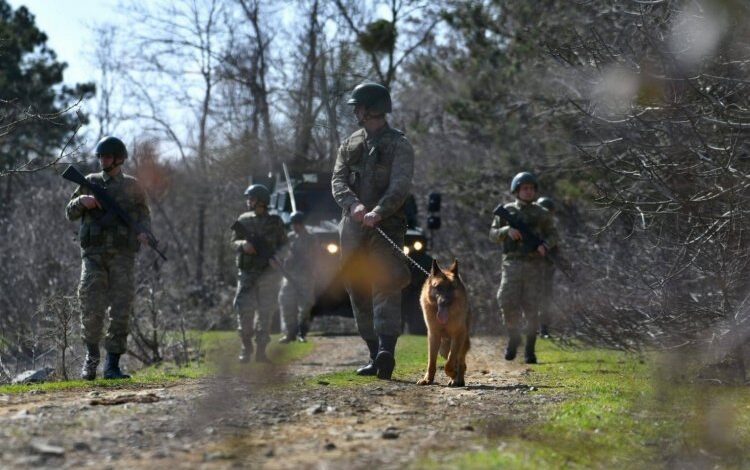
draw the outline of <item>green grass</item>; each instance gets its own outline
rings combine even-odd
[[[393,375],[393,379],[412,381],[415,374],[423,373],[425,368],[426,354],[426,336],[420,336],[404,335],[399,338],[396,350],[396,358],[397,366]],[[324,382],[329,386],[358,386],[371,383],[378,380],[376,377],[361,377],[353,373],[354,366],[351,370],[339,372],[319,375],[308,380],[308,384],[315,384],[319,382]],[[367,360],[366,352],[363,342],[362,347],[362,365]]]
[[[245,365],[238,363],[236,359],[240,346],[238,334],[234,331],[215,331],[200,333],[200,347],[203,353],[201,360],[192,362],[185,366],[178,366],[171,362],[166,362],[133,372],[131,379],[119,380],[109,380],[99,379],[92,381],[74,380],[50,382],[38,384],[0,386],[0,394],[16,394],[34,391],[50,392],[96,388],[111,389],[136,389],[156,387],[186,380],[203,378],[219,371],[226,373],[238,373],[243,370],[251,369],[263,366],[252,363]],[[275,365],[287,364],[310,354],[315,346],[311,343],[291,343],[283,346],[277,343],[278,336],[273,336],[267,352]]]
[[[653,354],[645,360],[625,353],[594,349],[562,349],[547,341],[539,341],[538,356],[543,363],[534,367],[527,383],[541,387],[537,394],[558,395],[564,400],[556,405],[547,405],[546,417],[525,429],[517,436],[507,436],[503,439],[484,437],[485,445],[494,450],[468,453],[452,457],[447,463],[449,467],[462,468],[643,468],[664,466],[669,462],[697,462],[702,462],[701,467],[744,468],[750,461],[750,416],[750,395],[747,388],[732,387],[700,386],[663,380]]]

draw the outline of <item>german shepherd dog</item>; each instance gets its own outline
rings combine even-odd
[[[466,355],[470,347],[469,331],[470,315],[466,290],[458,273],[458,262],[455,260],[448,270],[441,270],[437,262],[433,260],[430,276],[425,282],[421,291],[420,302],[428,332],[428,346],[429,352],[427,372],[423,378],[416,383],[420,386],[434,383],[438,351],[446,359],[445,372],[450,379],[448,386],[465,386],[464,379],[466,368]]]

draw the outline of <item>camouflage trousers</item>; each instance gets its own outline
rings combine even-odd
[[[539,320],[542,325],[550,325],[550,321],[552,320],[553,298],[554,286],[553,282],[555,267],[552,263],[545,261],[542,263],[541,288],[540,287],[541,298],[539,304]]]
[[[538,313],[540,306],[543,261],[539,259],[504,259],[502,266],[502,280],[497,295],[498,302],[501,309],[504,321],[507,329],[519,331],[522,320],[525,316],[525,334],[532,334],[537,331],[539,323]]]
[[[310,279],[306,280],[295,277],[293,283],[285,278],[282,281],[278,296],[279,305],[281,312],[282,330],[291,334],[296,335],[302,326],[309,326],[311,310],[315,302],[315,298],[313,285]]]
[[[258,345],[264,346],[270,342],[270,328],[273,315],[276,311],[276,299],[278,294],[280,275],[276,270],[270,268],[263,271],[255,271],[239,270],[236,294],[234,299],[233,306],[237,316],[239,334],[244,344],[249,344],[254,336]]]
[[[409,285],[411,274],[406,262],[382,236],[375,230],[363,227],[346,216],[340,224],[340,231],[344,274],[347,288],[359,334],[367,341],[377,340],[378,335],[400,336],[402,328],[402,289]],[[405,235],[405,224],[399,220],[381,223],[382,230],[399,246],[403,246]]]
[[[82,338],[85,344],[100,344],[105,317],[109,311],[109,323],[105,340],[105,348],[107,352],[122,354],[127,351],[127,338],[129,331],[129,321],[133,307],[135,291],[134,280],[134,258],[132,254],[112,253],[86,254],[82,260],[81,278],[78,291],[81,307],[81,326]]]

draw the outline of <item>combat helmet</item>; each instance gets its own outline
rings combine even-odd
[[[104,136],[97,144],[94,152],[97,157],[104,155],[111,155],[117,158],[121,158],[125,159],[129,156],[125,144],[120,139],[110,136]]]
[[[270,202],[270,192],[267,187],[261,184],[252,184],[245,190],[244,195],[248,198],[256,198],[257,201],[264,204],[268,206]]]
[[[536,177],[532,173],[528,172],[521,172],[516,175],[512,180],[510,188],[510,192],[514,194],[516,193],[521,185],[529,183],[534,185],[535,189],[538,190],[539,188],[538,181]]]
[[[291,214],[290,219],[290,223],[293,224],[304,224],[305,220],[306,220],[306,216],[303,212],[299,211],[295,211]]]
[[[392,112],[392,103],[390,93],[386,87],[377,83],[369,82],[358,84],[353,90],[350,98],[347,102],[348,105],[360,105],[364,106],[366,110],[373,114],[383,114]]]
[[[555,210],[555,204],[553,200],[549,197],[540,197],[536,202],[538,203],[537,204],[551,212]]]

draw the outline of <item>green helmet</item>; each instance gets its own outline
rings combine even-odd
[[[388,90],[385,86],[375,83],[363,83],[356,86],[352,92],[351,97],[347,102],[348,105],[363,105],[367,111],[377,114],[383,114],[392,112],[392,104],[390,94]]]
[[[303,212],[299,211],[295,211],[291,214],[290,219],[290,223],[295,224],[297,223],[302,224],[305,222],[306,218],[305,214]]]
[[[267,187],[261,184],[254,184],[245,189],[244,195],[248,198],[256,198],[258,202],[264,203],[267,207],[270,202],[270,192]]]
[[[547,197],[540,197],[536,202],[537,202],[537,204],[546,209],[549,211],[554,211],[555,209],[555,204],[553,200],[551,198]]]
[[[538,191],[539,188],[537,178],[533,174],[529,172],[521,172],[516,175],[512,180],[510,190],[511,193],[516,193],[516,192],[522,184],[532,183]]]
[[[110,155],[121,158],[126,159],[128,154],[125,144],[118,138],[110,136],[106,136],[100,140],[96,146],[95,151],[95,155],[98,157],[102,155]]]

